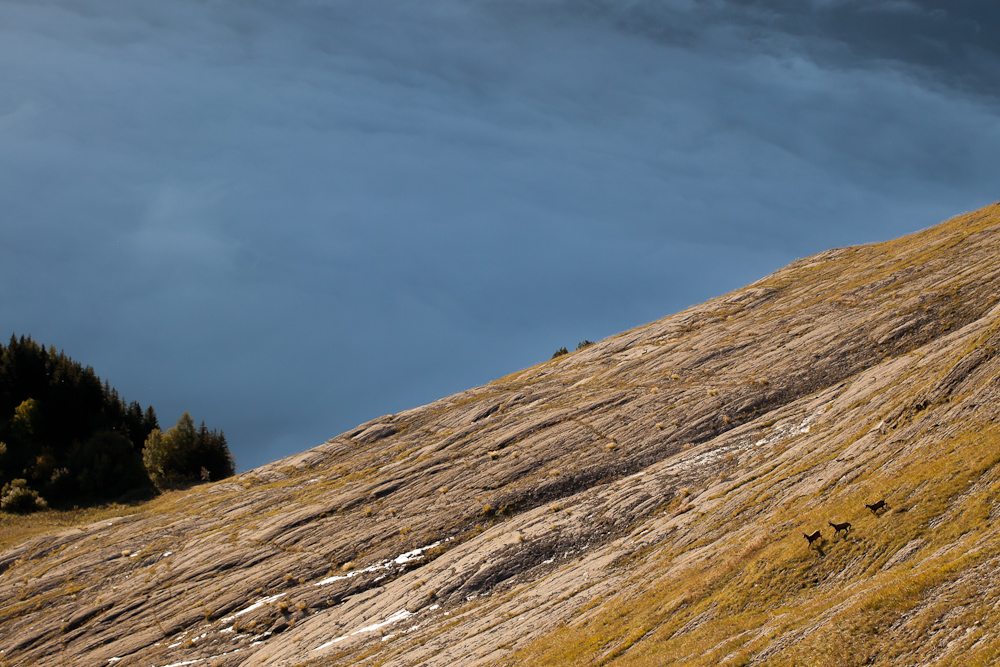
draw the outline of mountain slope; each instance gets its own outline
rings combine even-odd
[[[993,521],[1000,513],[1000,444],[995,412],[1000,385],[1000,204],[897,241],[831,251],[794,263],[751,286],[479,388],[365,424],[320,446],[205,489],[165,497],[137,514],[33,540],[0,555],[0,659],[15,664],[175,665],[780,664],[992,664],[1000,653],[1000,586],[995,585],[1000,545]],[[835,538],[829,521],[854,524],[848,535]],[[884,497],[890,508],[875,515],[864,506]],[[826,540],[810,547],[802,535],[820,529]]]

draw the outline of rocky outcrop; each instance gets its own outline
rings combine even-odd
[[[679,663],[771,664],[833,628],[870,589],[871,577],[908,576],[917,563],[952,563],[941,537],[995,486],[988,466],[961,494],[934,500],[932,513],[897,536],[866,537],[900,517],[923,517],[925,495],[901,482],[900,471],[956,446],[971,432],[992,438],[1000,374],[996,340],[1000,340],[1000,205],[895,242],[829,251],[793,264],[749,287],[477,388],[360,426],[314,449],[207,487],[166,495],[137,513],[34,540],[0,555],[0,663],[44,665],[468,665],[550,660],[556,648],[546,642],[556,628],[580,664],[636,661],[650,645]],[[825,560],[808,551],[801,534],[811,514],[834,511],[855,524],[854,535],[824,546]],[[788,619],[779,611],[760,623],[736,593],[757,583],[807,617]],[[892,623],[901,642],[920,624],[922,597],[917,595]],[[877,495],[892,496],[892,513],[882,524],[862,511]],[[712,653],[694,649],[709,630],[718,634]],[[596,630],[648,614],[606,637]],[[900,649],[916,665],[931,654]],[[980,638],[947,634],[959,648]],[[781,554],[767,549],[789,539]]]

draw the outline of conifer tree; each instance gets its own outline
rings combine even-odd
[[[206,477],[211,480],[218,480],[235,474],[235,466],[224,436],[216,431],[209,431],[203,422],[197,430],[189,413],[185,411],[175,426],[162,433],[159,429],[153,430],[147,440],[143,453],[143,461],[150,478],[159,490],[165,490],[196,482]]]

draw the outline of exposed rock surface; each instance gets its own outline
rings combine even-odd
[[[918,592],[880,632],[898,651],[864,646],[866,664],[933,664],[987,642],[969,621],[932,610],[934,596],[1000,600],[996,579],[1000,539],[970,531],[943,539],[977,504],[985,531],[1000,511],[984,499],[997,488],[997,468],[982,465],[954,496],[929,498],[905,480],[923,479],[910,467],[966,445],[967,437],[993,438],[1000,382],[1000,206],[996,205],[895,242],[829,251],[797,262],[746,288],[491,383],[403,413],[381,417],[313,449],[220,483],[167,497],[140,513],[36,539],[0,554],[0,660],[19,665],[471,665],[554,659],[553,630],[576,652],[562,664],[645,664],[656,648],[658,664],[781,664],[834,630],[893,577],[946,568],[949,576]],[[741,586],[752,586],[751,571],[780,599],[765,622],[731,601]],[[596,629],[649,610],[655,589],[661,614],[598,641]],[[834,510],[854,524],[852,536],[836,538],[820,516]],[[828,540],[812,552],[800,536],[824,527]],[[880,519],[862,505],[887,497],[891,509]],[[696,648],[711,628],[714,653]],[[899,536],[866,537],[896,524]],[[922,637],[933,637],[934,651],[920,647]]]

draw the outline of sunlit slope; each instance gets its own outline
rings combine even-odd
[[[802,260],[748,287],[578,351],[419,408],[370,421],[317,447],[225,482],[165,497],[133,515],[34,539],[0,554],[0,659],[15,664],[213,665],[762,664],[970,664],[995,662],[996,541],[992,526],[999,454],[995,417],[1000,379],[1000,206],[993,206],[891,243],[835,250]],[[829,521],[852,523],[849,534],[835,539]],[[864,505],[884,498],[890,508],[874,516]],[[803,535],[818,530],[826,539],[810,547]]]
[[[889,354],[870,369],[782,409],[792,420],[767,426],[768,418],[740,440],[735,432],[724,438],[737,452],[738,464],[705,489],[688,497],[688,520],[662,519],[648,524],[662,534],[636,564],[625,590],[521,652],[508,664],[709,665],[991,665],[1000,662],[1000,528],[1000,427],[997,422],[1000,393],[1000,308],[992,306],[972,322],[959,315],[964,302],[995,303],[1000,240],[996,234],[997,206],[900,241],[844,251],[832,262],[814,258],[762,282],[800,291],[807,307],[811,296],[846,309],[863,308],[882,317],[880,344],[923,323],[942,333],[936,338],[903,354]],[[826,540],[810,549],[804,535],[820,528]],[[835,537],[829,522],[853,524],[847,536]],[[864,506],[882,499],[891,508],[876,515]],[[799,332],[806,339],[817,330]]]

